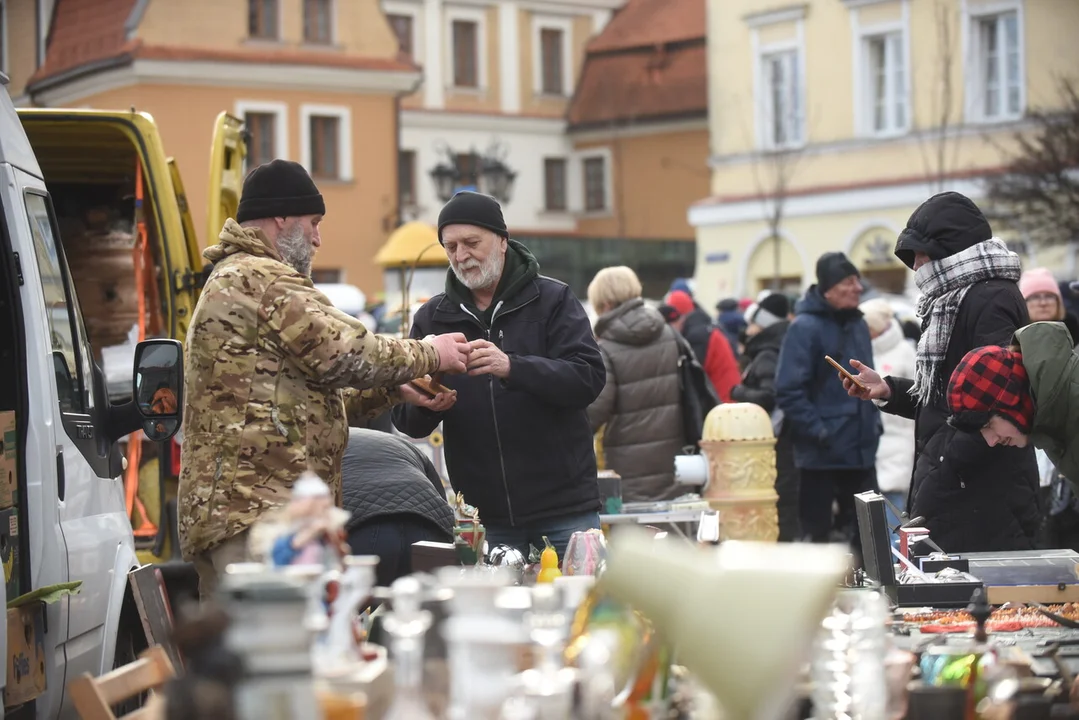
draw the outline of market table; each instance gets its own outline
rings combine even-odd
[[[631,524],[644,525],[669,525],[682,538],[692,542],[697,541],[680,524],[688,526],[699,523],[702,509],[687,509],[656,512],[636,512],[612,514],[600,514],[600,520],[603,525]]]

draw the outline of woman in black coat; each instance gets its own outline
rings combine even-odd
[[[874,400],[883,411],[915,419],[916,457],[908,505],[910,518],[923,517],[933,539],[948,553],[1034,549],[1041,521],[1038,471],[1033,448],[990,447],[977,435],[958,433],[948,424],[947,383],[953,371],[968,351],[987,345],[1008,346],[1016,330],[1029,323],[1026,304],[1017,284],[1021,263],[991,231],[990,225],[976,205],[960,193],[948,192],[931,197],[916,210],[898,239],[895,255],[916,272],[915,279],[922,294],[918,308],[923,330],[918,349],[916,378],[881,377],[870,368],[851,360],[865,391],[844,380],[850,394]]]
[[[790,426],[782,421],[781,413],[776,409],[775,392],[775,377],[780,348],[789,326],[790,302],[786,296],[774,292],[761,299],[759,303],[749,307],[745,315],[748,324],[744,332],[743,360],[745,364],[741,384],[732,388],[731,395],[733,401],[757,404],[772,415],[777,436],[776,447],[776,464],[777,474],[775,486],[778,497],[777,505],[780,542],[792,542],[800,538],[799,503],[799,475],[794,462],[793,432]]]

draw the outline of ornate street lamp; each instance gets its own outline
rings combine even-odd
[[[507,166],[501,158],[487,156],[481,160],[481,176],[487,192],[504,204],[508,204],[512,197],[513,186],[517,173]]]
[[[435,184],[436,194],[442,202],[447,202],[453,196],[456,191],[461,175],[455,164],[443,163],[438,165],[429,172]]]
[[[475,180],[477,191],[491,195],[505,205],[510,202],[517,172],[511,169],[504,160],[508,150],[501,144],[495,141],[484,155],[474,151],[458,156],[446,143],[441,143],[437,150],[446,159],[428,172],[435,184],[436,194],[442,202],[447,202],[455,193],[464,188],[462,181],[466,175]],[[467,168],[462,167],[462,163],[469,163]]]

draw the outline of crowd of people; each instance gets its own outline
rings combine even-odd
[[[843,253],[829,252],[817,259],[816,282],[798,299],[766,290],[753,301],[724,300],[710,323],[683,280],[675,284],[658,310],[687,339],[723,401],[756,403],[771,415],[776,436],[778,513],[781,541],[848,541],[858,545],[852,495],[874,489],[889,499],[891,526],[910,522],[928,527],[937,543],[951,551],[980,551],[1079,546],[1079,505],[1068,477],[1079,482],[1079,444],[1069,443],[1079,432],[1071,420],[1077,360],[1072,353],[1079,324],[1067,305],[1077,294],[1045,268],[1022,269],[1019,257],[994,235],[982,212],[969,198],[950,192],[931,197],[915,212],[897,241],[896,256],[915,272],[920,323],[912,324],[883,295],[863,300],[865,286],[858,270]],[[629,268],[611,268],[596,275],[588,298],[599,313],[596,332],[607,363],[608,385],[617,385],[589,413],[594,426],[608,423],[603,439],[607,466],[621,474],[627,499],[662,499],[678,493],[668,472],[680,435],[669,427],[677,417],[676,352],[640,297],[640,285]],[[971,375],[988,361],[1006,369],[1017,398],[1028,404],[1015,423],[992,386],[975,399],[975,390],[995,381]],[[839,378],[825,360],[826,355],[847,366],[865,389]],[[1034,357],[1043,371],[1036,377],[1025,374],[1021,357]],[[964,356],[980,347],[986,356],[959,372]],[[1032,415],[1039,387],[1049,392]]]
[[[724,300],[715,321],[696,301],[691,283],[679,280],[658,306],[642,297],[642,285],[631,267],[600,270],[587,289],[595,323],[566,284],[544,276],[529,249],[511,237],[497,200],[474,192],[459,192],[441,210],[436,231],[450,264],[444,289],[417,312],[407,340],[377,334],[332,305],[309,278],[326,204],[310,176],[297,164],[276,159],[247,175],[238,212],[204,255],[214,265],[192,318],[185,351],[186,399],[179,500],[179,532],[183,554],[198,570],[203,596],[213,593],[223,567],[251,555],[252,528],[286,506],[297,478],[310,471],[326,482],[328,496],[350,513],[343,529],[353,552],[380,555],[379,583],[410,573],[409,547],[418,540],[452,540],[453,518],[438,474],[427,457],[396,433],[359,430],[380,415],[404,435],[422,439],[441,426],[449,480],[482,517],[489,543],[528,551],[549,541],[562,556],[573,533],[600,526],[597,456],[621,477],[623,500],[664,500],[683,492],[674,481],[674,459],[686,446],[684,362],[692,358],[720,402],[753,402],[770,414],[775,432],[780,541],[856,541],[852,495],[880,489],[896,508],[892,521],[922,522],[949,552],[1079,545],[1079,506],[1069,480],[1079,482],[1079,364],[1072,352],[1078,324],[1066,311],[1065,294],[1047,269],[1023,270],[972,200],[955,193],[936,194],[915,212],[897,242],[895,255],[916,273],[920,327],[902,323],[886,298],[867,299],[859,270],[842,252],[824,253],[816,263],[816,282],[798,299],[767,290],[752,300]],[[826,356],[847,366],[856,381],[837,377]],[[412,381],[438,379],[437,391],[423,392]]]

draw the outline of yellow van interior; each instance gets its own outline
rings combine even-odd
[[[145,178],[133,131],[119,122],[56,121],[34,120],[23,123],[38,159],[51,196],[70,272],[86,323],[88,338],[98,363],[102,361],[102,348],[124,344],[139,322],[140,297],[145,297],[144,337],[167,336],[166,309],[168,285],[161,280],[168,275],[162,258],[158,257],[165,243],[158,242],[152,191]],[[140,281],[145,293],[137,291]],[[72,122],[80,127],[73,133]],[[142,196],[141,212],[137,200]]]

